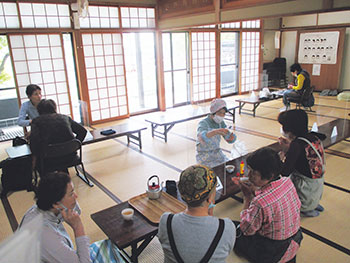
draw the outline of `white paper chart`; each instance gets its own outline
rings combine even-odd
[[[337,60],[337,55],[339,36],[340,31],[334,31],[330,32],[305,33],[300,33],[300,38],[298,58],[298,63],[309,64],[336,64]]]

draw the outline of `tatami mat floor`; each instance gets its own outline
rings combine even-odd
[[[160,139],[152,138],[150,128],[142,132],[143,148],[141,152],[135,145],[128,147],[125,137],[83,146],[83,157],[85,168],[90,175],[112,193],[116,197],[124,201],[145,191],[147,179],[154,174],[159,175],[161,181],[178,179],[179,172],[195,162],[195,148],[196,128],[200,118],[175,125],[169,134],[167,143]],[[305,234],[303,242],[297,258],[298,262],[318,262],[323,263],[334,262],[341,263],[350,262],[350,221],[348,220],[350,212],[349,192],[340,190],[325,185],[322,203],[326,210],[317,218],[303,218],[301,224],[303,228],[317,235],[312,236]],[[261,147],[274,143],[280,135],[280,126],[276,120],[279,113],[278,109],[283,106],[281,100],[262,103],[258,108],[256,117],[245,114],[239,115],[237,110],[236,122],[233,126],[240,142],[241,149],[250,152]],[[83,210],[82,218],[91,241],[96,241],[107,237],[90,218],[91,214],[117,203],[97,185],[91,188],[74,175],[73,169],[71,171],[79,202]],[[310,128],[315,121],[319,125],[329,122],[337,118],[348,118],[350,103],[336,101],[336,97],[320,97],[316,94],[316,104],[313,108],[314,112],[308,113]],[[325,182],[340,187],[346,190],[350,190],[350,159],[337,156],[329,152],[326,156],[326,169]],[[19,223],[24,213],[33,203],[34,193],[23,191],[11,193],[8,199],[17,221]],[[215,209],[215,215],[221,217],[228,217],[237,221],[243,204],[233,199],[229,199],[219,203]],[[163,262],[163,253],[156,237],[143,252],[140,256],[140,262]],[[3,206],[0,205],[0,241],[11,235],[12,230]],[[350,143],[344,141],[329,148],[334,151],[350,154]],[[1,160],[6,158],[5,148],[11,146],[11,142],[2,142],[0,146],[0,156]],[[232,252],[226,262],[246,262],[243,258],[239,258]],[[232,146],[222,142],[222,147],[227,155],[231,152]],[[144,114],[131,118],[143,122],[145,118]],[[241,96],[234,96],[225,99],[232,101]],[[112,123],[95,126],[98,127],[108,126]],[[114,123],[128,122],[125,120]],[[228,126],[233,124],[227,121]]]

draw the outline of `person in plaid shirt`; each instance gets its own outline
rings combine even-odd
[[[302,234],[300,228],[300,208],[301,204],[294,186],[292,182],[289,178],[280,176],[282,165],[278,153],[271,149],[266,147],[258,150],[248,156],[247,161],[249,171],[248,176],[250,180],[246,183],[239,182],[240,187],[244,196],[244,207],[240,214],[240,222],[235,222],[238,227],[236,244],[234,249],[236,253],[245,257],[252,262],[266,263],[281,262],[296,262],[296,254],[302,239]]]

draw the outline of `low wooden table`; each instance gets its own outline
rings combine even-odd
[[[179,108],[171,109],[166,112],[157,112],[148,117],[144,121],[151,123],[152,133],[152,137],[157,137],[163,139],[167,143],[167,134],[175,124],[207,116],[210,112],[210,106],[206,105],[207,106],[199,106],[190,105]],[[231,116],[227,119],[232,120],[233,125],[235,122],[235,111],[239,106],[235,103],[231,102],[227,102],[227,107],[228,111],[230,111],[226,114]],[[162,127],[164,128],[162,130],[156,129]]]
[[[250,97],[246,98],[238,99],[235,101],[239,102],[239,114],[241,114],[243,109],[243,107],[245,104],[249,104],[253,105],[253,109],[251,110],[244,109],[244,111],[248,112],[252,111],[253,112],[252,114],[254,118],[256,115],[256,110],[260,104],[266,102],[278,99],[284,96],[279,95],[276,95],[276,96],[270,99],[261,99],[258,97]]]
[[[125,221],[121,215],[121,211],[125,208],[131,207],[128,202],[124,202],[109,208],[103,210],[98,212],[91,215],[92,220],[96,223],[112,242],[118,246],[118,248],[122,250],[127,247],[131,246],[131,254],[128,258],[134,263],[138,263],[138,257],[140,254],[151,241],[158,232],[158,227],[151,224],[137,211],[134,212],[133,220],[129,221]],[[143,242],[137,247],[139,241]]]
[[[92,136],[92,138],[86,138],[82,143],[82,145],[84,145],[98,142],[123,136],[127,136],[128,146],[130,142],[138,146],[141,151],[142,147],[141,136],[141,131],[147,129],[146,125],[136,122],[130,121],[127,123],[121,124],[108,127],[105,127],[101,129],[95,129],[91,131],[90,132]],[[112,129],[116,131],[116,133],[109,135],[102,135],[100,131],[107,130]]]

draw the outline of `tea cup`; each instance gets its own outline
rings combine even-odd
[[[122,210],[121,213],[124,220],[130,220],[132,219],[134,214],[134,210],[131,208],[126,208]]]
[[[233,165],[226,165],[226,171],[229,173],[233,173],[235,169],[235,166]]]

